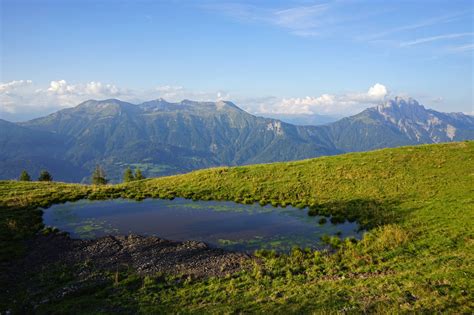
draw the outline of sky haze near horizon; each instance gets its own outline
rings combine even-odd
[[[348,1],[221,1],[41,0],[1,0],[1,28],[0,117],[15,120],[46,114],[61,108],[73,106],[87,99],[117,98],[135,103],[160,97],[173,101],[184,99],[208,100],[227,99],[253,113],[349,115],[396,95],[411,96],[426,106],[440,111],[473,113],[474,1]]]

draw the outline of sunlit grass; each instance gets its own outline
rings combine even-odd
[[[110,284],[89,293],[42,306],[41,310],[46,313],[57,308],[72,310],[73,305],[84,305],[83,312],[105,307],[120,307],[131,312],[247,312],[332,312],[336,311],[359,312],[438,312],[471,313],[473,309],[472,295],[474,227],[474,142],[456,143],[399,148],[313,159],[303,161],[239,167],[223,167],[197,171],[183,175],[152,179],[111,186],[98,187],[57,183],[0,182],[2,254],[3,260],[18,252],[18,244],[41,228],[41,213],[32,209],[54,203],[81,199],[130,198],[134,199],[183,197],[193,199],[233,200],[238,202],[268,204],[283,206],[309,207],[312,214],[328,216],[328,221],[347,219],[357,221],[370,231],[359,241],[329,238],[325,241],[334,249],[326,252],[295,250],[290,255],[277,255],[273,252],[261,251],[257,263],[248,271],[222,278],[192,280],[157,277],[141,278],[132,273],[124,275],[117,285]]]

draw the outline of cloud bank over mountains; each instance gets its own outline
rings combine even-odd
[[[51,81],[49,86],[44,87],[36,84],[30,80],[19,80],[0,84],[0,117],[9,120],[16,120],[27,119],[44,115],[63,108],[72,107],[88,99],[102,99],[115,98],[134,103],[160,98],[175,102],[185,99],[204,101],[231,100],[250,113],[262,115],[269,114],[304,114],[347,115],[354,114],[369,106],[383,102],[390,94],[389,89],[381,83],[376,83],[363,92],[354,92],[342,94],[330,94],[326,93],[318,96],[311,96],[291,98],[271,97],[252,98],[235,95],[226,91],[194,91],[181,86],[164,85],[142,90],[138,90],[119,87],[113,84],[94,81],[83,83],[72,84],[64,80]]]
[[[231,98],[229,94],[223,91],[209,92],[200,92],[192,91],[180,86],[159,86],[145,90],[137,90],[119,87],[113,84],[94,81],[83,83],[72,84],[64,80],[51,81],[47,87],[37,85],[31,80],[17,80],[0,84],[0,118],[15,120],[40,116],[63,108],[72,107],[86,100],[93,99],[99,100],[104,99],[115,98],[134,103],[138,103],[147,100],[159,98],[163,98],[172,101],[179,101],[183,99],[204,100],[212,100],[212,101]]]
[[[312,114],[341,115],[354,114],[364,109],[370,105],[378,104],[384,101],[389,95],[388,88],[379,83],[377,83],[369,88],[367,92],[349,93],[340,95],[330,94],[325,94],[315,97],[308,96],[303,98],[285,98],[266,104],[261,104],[256,113],[262,114],[266,113],[285,114]]]

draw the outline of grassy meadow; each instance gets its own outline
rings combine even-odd
[[[40,207],[62,202],[81,199],[131,198],[135,199],[180,197],[203,200],[233,200],[240,203],[259,203],[263,205],[309,207],[311,215],[325,215],[330,221],[357,220],[367,231],[361,241],[345,240],[334,237],[327,240],[335,250],[320,252],[294,248],[291,254],[283,255],[262,251],[256,253],[257,261],[249,270],[219,278],[199,279],[161,275],[141,277],[130,271],[120,273],[120,280],[111,276],[110,284],[90,287],[74,295],[42,304],[35,311],[41,313],[103,313],[126,312],[146,313],[169,312],[191,313],[288,312],[427,312],[472,313],[474,309],[473,283],[474,271],[474,142],[464,142],[406,147],[318,158],[300,161],[235,167],[223,167],[201,170],[182,175],[148,179],[124,184],[99,186],[60,183],[0,181],[0,260],[6,264],[20,257],[24,251],[23,241],[43,229]],[[47,288],[64,286],[76,280],[64,276],[66,266],[59,272],[53,266],[49,274],[31,276]],[[22,302],[20,297],[11,305],[11,297],[3,296],[0,309],[19,309]],[[16,296],[26,298],[20,285]]]

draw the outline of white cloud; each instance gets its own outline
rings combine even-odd
[[[230,94],[225,91],[215,91],[211,92],[190,90],[180,86],[165,85],[146,90],[134,90],[117,87],[116,85],[95,81],[84,83],[71,84],[65,80],[57,80],[51,81],[47,87],[43,87],[36,85],[30,80],[20,80],[3,83],[0,83],[0,118],[3,111],[5,117],[35,117],[47,114],[63,108],[75,106],[84,101],[91,99],[99,99],[117,98],[121,100],[136,103],[158,98],[163,98],[169,101],[180,101],[184,99],[188,99],[202,101],[213,101],[230,99]]]
[[[34,92],[32,89],[34,83],[30,80],[17,80],[4,83],[0,83],[0,112],[4,112],[11,113],[15,112],[16,108],[27,102],[25,96],[33,94]]]
[[[340,95],[330,94],[324,94],[314,97],[309,96],[301,98],[265,99],[261,104],[256,105],[252,110],[251,106],[248,110],[260,114],[270,113],[277,114],[316,114],[341,115],[354,114],[368,107],[384,101],[389,95],[388,89],[379,82],[369,88],[367,92],[355,93],[349,93]]]
[[[19,80],[5,83],[0,83],[0,112],[12,114],[18,114],[18,116],[33,116],[51,112],[62,108],[74,106],[85,100],[90,99],[120,98],[126,100],[132,100],[134,95],[131,91],[117,88],[115,85],[92,81],[84,84],[70,84],[65,80],[61,80],[51,81],[48,87],[43,88],[36,85],[30,80]]]
[[[307,6],[303,6],[293,7],[288,9],[280,10],[273,12],[272,18],[272,22],[277,25],[282,27],[302,33],[308,34],[309,33],[313,33],[315,28],[318,26],[318,21],[322,20],[319,18],[317,18],[329,9],[329,4],[316,4],[318,5]]]
[[[305,37],[321,35],[322,32],[327,31],[328,25],[336,24],[341,22],[341,18],[334,16],[335,12],[328,13],[328,11],[333,11],[338,4],[334,2],[321,4],[292,6],[278,7],[269,8],[265,6],[240,3],[220,3],[203,5],[204,8],[223,14],[243,22],[254,23],[262,23],[275,26],[285,30],[295,35]]]
[[[448,23],[454,21],[464,14],[461,12],[455,12],[450,14],[442,16],[434,17],[428,19],[422,20],[413,24],[404,25],[372,34],[359,36],[356,37],[357,40],[366,40],[371,41],[386,37],[389,35],[406,32],[428,27],[435,25],[439,25],[444,23]]]
[[[85,88],[85,93],[87,94],[94,95],[98,95],[117,96],[123,93],[114,85],[108,84],[103,84],[100,82],[95,82],[93,81],[89,83],[88,82]]]
[[[385,97],[388,93],[388,92],[387,88],[383,85],[379,83],[376,83],[374,86],[370,87],[367,93],[368,96],[376,99],[380,99]]]
[[[410,36],[420,30],[427,34],[432,33],[434,27],[455,22],[468,17],[471,12],[465,11],[447,11],[444,15],[433,16],[421,14],[411,20],[407,19],[406,25],[393,20],[394,15],[404,15],[406,10],[414,10],[410,6],[406,8],[400,8],[395,5],[374,5],[369,2],[353,1],[326,1],[314,4],[307,4],[313,1],[287,2],[283,4],[273,3],[269,5],[262,5],[255,1],[250,3],[238,1],[224,2],[217,1],[200,5],[204,8],[229,17],[240,22],[273,26],[299,37],[315,37],[320,38],[329,37],[333,39],[359,42],[374,45],[387,46],[392,49],[415,46],[424,43],[451,39],[468,35],[473,33],[451,34],[411,39]],[[390,28],[381,29],[378,20],[384,18],[390,21],[386,24],[394,26]],[[465,46],[451,52],[471,51],[471,47]]]
[[[4,94],[8,94],[18,89],[28,86],[32,84],[32,81],[30,80],[15,80],[10,82],[4,83],[0,83],[0,93]]]
[[[60,95],[73,93],[74,89],[71,85],[70,87],[65,80],[60,80],[58,81],[51,81],[50,86],[47,90],[48,92]]]
[[[400,44],[400,47],[405,47],[417,45],[430,42],[443,40],[452,39],[470,36],[473,36],[474,33],[470,32],[472,33],[459,33],[440,35],[422,38],[420,38],[410,41],[404,42]]]
[[[448,48],[448,51],[454,53],[459,53],[470,52],[474,50],[474,44],[470,43],[468,44],[462,45],[454,47],[452,47]]]
[[[106,84],[99,82],[92,81],[88,83],[84,84],[79,84],[75,85],[69,84],[64,80],[60,80],[56,81],[51,81],[49,87],[46,91],[51,95],[71,95],[84,96],[99,97],[104,96],[108,97],[117,96],[121,95],[125,93],[114,85],[110,84]]]

